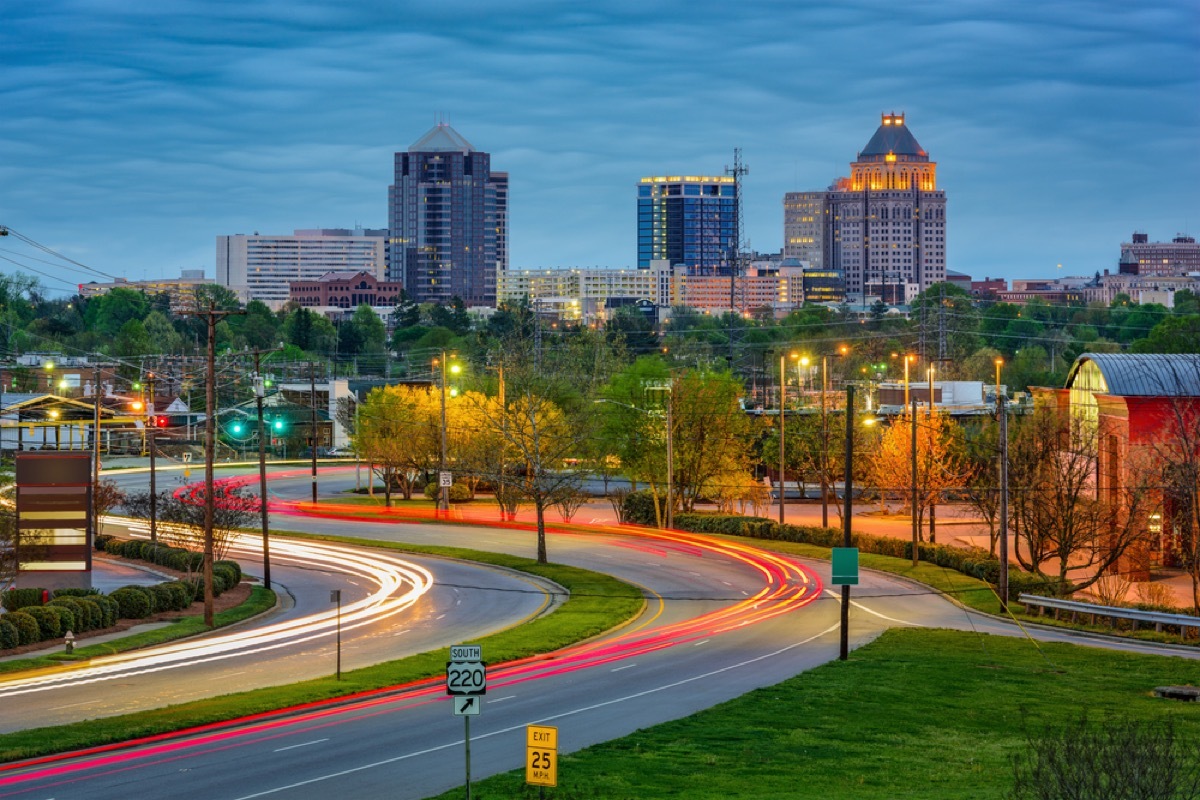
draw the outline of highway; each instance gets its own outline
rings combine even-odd
[[[556,724],[561,754],[698,711],[836,658],[838,643],[838,603],[827,588],[828,564],[781,557],[696,535],[646,533],[549,534],[550,560],[607,572],[644,587],[651,601],[639,621],[608,636],[526,663],[492,666],[480,716],[470,719],[472,775],[480,777],[523,764],[525,724]],[[434,682],[348,704],[321,707],[116,750],[0,769],[0,797],[58,798],[126,798],[137,795],[206,798],[308,797],[423,798],[463,783],[465,722],[453,713],[441,683]],[[858,647],[893,625],[919,625],[1022,635],[1013,626],[965,611],[921,586],[868,572],[852,593],[851,644]],[[459,545],[533,555],[533,532],[444,525],[380,524],[304,518],[304,529],[391,540]],[[273,487],[281,498],[308,488],[302,478]],[[1062,634],[1037,632],[1045,638],[1076,639]],[[435,587],[444,579],[434,564]]]

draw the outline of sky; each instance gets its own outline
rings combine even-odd
[[[764,253],[781,249],[784,192],[823,189],[844,174],[887,112],[904,112],[911,131],[938,166],[939,187],[947,193],[947,267],[979,277],[1056,277],[1116,268],[1120,245],[1137,229],[1156,241],[1200,233],[1200,9],[1195,0],[1076,1],[690,0],[555,1],[251,0],[41,0],[7,4],[0,39],[0,224],[97,272],[73,272],[14,237],[0,240],[0,270],[38,269],[49,293],[68,292],[79,281],[177,276],[182,268],[214,272],[216,235],[326,227],[384,227],[394,158],[443,118],[510,175],[510,261],[513,268],[633,266],[636,262],[636,183],[645,174],[721,174],[742,148],[745,227],[750,247]]]

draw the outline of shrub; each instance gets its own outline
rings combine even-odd
[[[97,595],[93,601],[101,608],[101,622],[99,627],[106,628],[113,626],[117,621],[119,617],[119,603],[107,595]]]
[[[49,611],[57,614],[59,619],[59,629],[62,635],[69,631],[75,633],[81,630],[77,625],[77,618],[75,614],[71,609],[64,606],[48,605],[44,607]]]
[[[93,630],[104,627],[104,615],[103,608],[97,600],[90,597],[82,597],[77,600],[84,617],[87,626],[86,630]]]
[[[465,502],[472,499],[470,488],[464,483],[455,483],[450,487],[449,494],[449,498],[451,502]],[[426,499],[437,499],[440,495],[440,488],[436,482],[431,481],[425,485],[424,492]]]
[[[126,619],[144,619],[152,614],[152,596],[138,587],[126,586],[113,591],[109,596],[117,605],[119,618]]]
[[[84,607],[82,601],[76,598],[68,597],[60,597],[52,600],[46,606],[66,609],[73,615],[69,625],[64,624],[64,630],[71,630],[77,633],[89,630],[93,627],[88,611]]]
[[[70,597],[77,598],[98,596],[100,593],[98,589],[92,588],[62,588],[52,591],[52,597],[56,598],[65,597]]]
[[[171,611],[180,609],[178,596],[176,592],[172,590],[170,584],[164,583],[150,586],[149,589],[154,598],[154,606],[157,611]]]
[[[5,611],[15,611],[26,607],[42,605],[43,589],[39,588],[14,588],[3,592],[2,604]]]
[[[95,549],[98,551],[105,551],[107,543],[115,537],[105,534],[96,534],[93,541]]]
[[[625,522],[636,524],[655,525],[656,521],[653,493],[648,490],[640,490],[636,492],[630,492],[625,496],[622,507],[622,517]],[[679,527],[678,517],[675,517],[676,527]]]
[[[4,619],[15,627],[18,633],[19,645],[33,644],[41,641],[41,636],[39,624],[30,614],[23,610],[6,613]]]
[[[0,649],[6,650],[15,648],[19,645],[20,641],[19,633],[16,627],[5,619],[0,616]]]
[[[222,566],[227,567],[232,570],[233,580],[230,586],[234,586],[242,581],[243,575],[239,562],[231,560],[222,560],[214,562],[214,569]]]
[[[235,587],[240,581],[240,571],[235,567],[231,567],[228,562],[218,562],[213,564],[213,570],[214,578],[219,576],[222,580],[224,584],[222,591]]]
[[[194,600],[194,587],[189,582],[183,581],[172,581],[161,585],[171,593],[171,606],[173,610],[183,610],[188,608]]]
[[[22,610],[34,619],[39,628],[41,640],[57,638],[63,634],[60,616],[55,608],[42,606],[34,606]]]
[[[121,555],[122,548],[126,541],[112,536],[105,538],[104,547],[104,552],[115,555]]]

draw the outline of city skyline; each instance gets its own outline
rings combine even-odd
[[[213,9],[186,2],[159,3],[153,13],[52,2],[13,10],[0,38],[11,61],[0,82],[7,115],[0,122],[0,223],[98,270],[132,279],[177,275],[184,267],[214,273],[212,243],[216,235],[385,224],[392,157],[443,118],[510,174],[509,263],[513,268],[634,266],[637,259],[636,212],[628,188],[644,175],[720,175],[739,146],[750,171],[743,184],[746,232],[753,250],[778,251],[783,243],[783,195],[822,188],[844,175],[885,112],[903,113],[939,164],[939,184],[952,196],[945,266],[977,277],[1053,277],[1116,270],[1121,245],[1138,229],[1157,242],[1197,230],[1200,160],[1194,149],[1200,82],[1197,11],[1187,2],[1157,2],[1150,6],[1010,4],[996,9],[929,3],[896,14],[892,6],[869,1],[850,8],[807,8],[757,1],[732,12],[720,4],[610,5],[593,12],[528,1],[495,15],[458,3],[397,10],[385,4],[263,3]],[[5,272],[37,265],[9,239],[4,243]],[[41,280],[56,295],[96,276],[64,274],[65,281]]]

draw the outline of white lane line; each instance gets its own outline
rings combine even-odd
[[[544,723],[628,701],[637,699],[698,681],[705,680],[728,671],[747,666],[805,645],[838,629],[841,623],[837,623],[808,638],[763,655],[708,672],[633,694],[532,721]],[[460,739],[451,742],[347,769],[287,785],[277,787],[241,797],[236,800],[249,800],[310,785],[445,750],[462,746],[465,741]],[[472,740],[477,740],[524,730],[528,722],[474,736]]]
[[[609,671],[616,672],[631,668],[636,666],[636,664],[625,665],[620,667],[614,668]]]
[[[487,698],[487,702],[489,705],[517,698],[516,694],[498,698]]]
[[[276,753],[309,746],[329,741],[329,737],[303,743],[280,748],[274,750]]]
[[[58,710],[77,706],[87,704],[94,702],[94,700],[85,700],[87,701],[82,701],[50,708],[49,710]]]
[[[693,646],[700,646],[706,644],[710,640],[703,640],[693,643]]]
[[[849,604],[872,615],[887,621],[915,627],[924,627],[923,625],[887,616],[871,609],[852,599]],[[840,595],[829,589],[825,589],[827,594],[836,599],[840,600]]]

